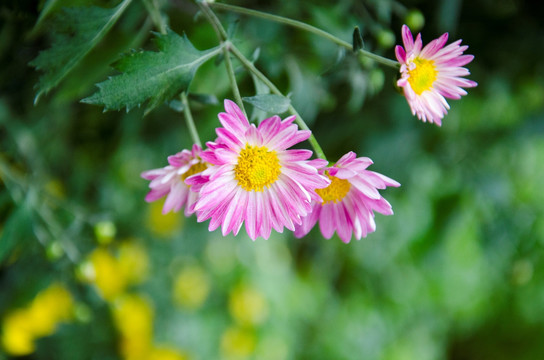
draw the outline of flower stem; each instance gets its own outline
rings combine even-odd
[[[202,144],[195,126],[193,118],[191,113],[187,96],[185,92],[181,92],[181,101],[183,105],[183,109],[184,115],[186,122],[188,128],[192,139],[194,143],[201,147],[202,147]]]
[[[167,30],[167,27],[161,14],[157,3],[157,0],[144,0],[143,3],[149,13],[152,20],[155,25],[159,30],[160,34],[166,34]]]
[[[254,10],[227,4],[215,2],[210,2],[209,4],[218,9],[236,12],[242,14],[257,17],[291,26],[309,32],[327,39],[349,50],[353,50],[352,44],[341,39],[325,31],[300,21],[295,20]],[[398,62],[378,55],[360,48],[357,53],[372,59],[377,62],[396,69],[400,66]]]
[[[223,49],[224,59],[227,72],[231,86],[236,102],[246,117],[248,117],[244,107],[240,92],[237,83],[234,70],[230,56],[229,48],[231,45],[228,40],[228,36],[224,28],[217,17],[209,7],[208,2],[202,1],[197,1],[200,8],[214,29],[221,44],[227,45]]]
[[[233,44],[230,44],[229,49],[232,53],[242,64],[247,70],[251,72],[268,87],[271,91],[277,95],[284,96],[278,88],[261,72],[255,67],[253,63],[246,58]],[[317,157],[321,158],[326,160],[326,157],[322,149],[316,139],[312,133],[308,140],[312,146],[315,152]],[[289,110],[292,114],[296,116],[296,121],[300,128],[304,130],[310,130],[309,128],[300,115],[292,105],[289,105]]]

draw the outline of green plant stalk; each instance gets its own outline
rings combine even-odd
[[[155,25],[159,30],[161,34],[166,34],[167,30],[167,27],[162,16],[161,15],[156,0],[143,0],[144,5],[149,13],[152,20]]]
[[[187,96],[185,92],[181,92],[181,101],[183,105],[183,109],[184,115],[186,122],[188,128],[193,142],[202,148],[202,144],[191,113]]]
[[[52,238],[57,238],[68,260],[75,264],[79,263],[80,257],[79,251],[76,247],[67,237],[61,225],[56,220],[50,210],[45,206],[45,202],[39,202],[36,198],[36,190],[32,189],[29,183],[23,174],[19,173],[18,169],[14,169],[5,161],[3,156],[0,156],[0,174],[4,178],[3,182],[10,196],[18,206],[29,206],[41,218]],[[34,232],[38,241],[42,246],[47,247],[48,244],[38,234],[34,228]],[[58,201],[52,197],[49,197],[48,200],[54,200],[59,205]],[[16,192],[15,187],[20,187],[20,192]],[[81,217],[87,221],[88,216]],[[48,195],[45,190],[41,194]],[[76,216],[75,212],[73,215]]]
[[[353,45],[325,31],[300,21],[295,20],[254,10],[227,4],[214,2],[210,2],[209,4],[215,8],[261,18],[294,27],[314,34],[327,39],[351,51],[353,50]],[[397,69],[399,68],[400,64],[396,61],[386,58],[365,50],[359,48],[358,53],[384,65]]]
[[[246,58],[237,48],[237,47],[232,44],[229,46],[229,50],[233,53],[247,70],[251,72],[261,80],[271,91],[277,95],[284,96],[278,88],[261,72],[255,67],[253,63]],[[308,140],[312,146],[315,152],[317,157],[322,159],[327,160],[325,154],[316,139],[312,133]],[[292,105],[289,105],[289,110],[292,114],[296,116],[296,121],[300,128],[304,130],[310,130],[309,128],[300,115]]]
[[[228,40],[228,36],[224,28],[217,17],[215,15],[209,8],[207,2],[197,1],[198,5],[214,29],[221,43],[226,45],[223,49],[224,59],[227,72],[231,86],[234,96],[236,102],[244,114],[247,118],[247,114],[244,107],[240,92],[237,83],[234,70],[230,56],[229,48],[231,45]]]

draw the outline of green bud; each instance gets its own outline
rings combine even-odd
[[[385,76],[382,70],[378,68],[377,68],[370,70],[369,78],[369,82],[372,94],[373,93],[374,94],[382,90],[385,80]]]
[[[395,45],[395,35],[389,30],[383,29],[378,32],[377,36],[377,40],[379,45],[384,48],[390,48]]]
[[[95,224],[94,229],[95,235],[98,243],[104,245],[111,243],[116,234],[116,228],[114,223],[110,221],[101,221]]]
[[[405,18],[405,22],[412,32],[416,32],[420,31],[423,27],[425,23],[425,19],[423,15],[420,11],[416,9],[411,9],[407,14]]]
[[[51,261],[53,261],[57,260],[64,255],[64,251],[61,245],[58,241],[54,241],[47,245],[46,250],[46,254],[47,258]]]
[[[90,308],[86,304],[79,302],[75,304],[74,313],[74,315],[77,320],[82,323],[89,323],[92,319],[92,312]]]

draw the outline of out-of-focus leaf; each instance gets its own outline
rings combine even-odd
[[[320,109],[320,103],[324,100],[326,96],[321,79],[305,69],[301,68],[295,60],[290,58],[286,63],[287,67],[287,71],[292,92],[291,100],[293,105],[297,110],[307,124],[311,125],[315,119]]]
[[[237,19],[228,24],[227,35],[229,39],[232,39],[236,33],[237,29],[238,31],[239,19]]]
[[[245,97],[241,99],[246,102],[266,112],[276,114],[280,114],[285,112],[288,110],[290,103],[290,99],[279,95],[271,94],[263,94],[250,97]]]
[[[216,96],[212,94],[196,94],[190,93],[188,97],[192,100],[199,102],[206,105],[217,105],[220,103],[219,102]]]
[[[183,112],[184,107],[183,103],[180,100],[176,99],[172,99],[168,104],[171,109],[177,112]]]
[[[93,2],[86,0],[46,0],[44,3],[37,21],[36,22],[34,29],[39,28],[43,21],[47,18],[53,13],[63,7],[69,7],[89,5]]]
[[[37,103],[41,95],[50,91],[75,67],[90,50],[95,47],[116,22],[132,0],[125,0],[116,7],[111,9],[106,9],[98,7],[77,7],[64,9],[57,17],[55,22],[57,31],[54,36],[53,44],[51,48],[40,53],[30,64],[39,70],[44,72],[37,85],[37,92],[34,102]]]
[[[31,220],[29,210],[25,205],[17,208],[7,220],[0,235],[0,264],[9,256],[16,245],[29,238],[29,232]]]
[[[99,91],[81,101],[85,103],[103,105],[105,110],[119,110],[125,106],[127,111],[148,101],[146,113],[183,91],[187,89],[198,67],[219,52],[221,48],[215,48],[204,51],[196,50],[186,36],[181,37],[170,29],[167,34],[156,34],[156,42],[159,52],[145,51],[135,51],[121,58],[114,66],[123,73],[98,84]]]
[[[270,89],[257,77],[253,74],[251,74],[252,79],[254,83],[255,91],[256,95],[270,94]],[[263,120],[266,116],[266,112],[255,106],[254,106],[250,117],[252,121],[256,121],[259,119]],[[254,52],[253,57],[258,57],[259,49]]]

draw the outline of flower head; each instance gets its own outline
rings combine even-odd
[[[302,219],[302,224],[296,227],[295,236],[301,237],[307,234],[318,221],[323,236],[330,239],[336,231],[343,242],[348,243],[353,235],[358,240],[375,230],[374,211],[387,215],[393,214],[391,206],[379,193],[377,189],[384,189],[388,186],[399,187],[399,183],[381,174],[366,169],[373,162],[368,158],[363,157],[357,158],[355,152],[348,152],[337,163],[330,167],[321,168],[319,172],[328,176],[332,183],[326,188],[316,190],[324,202],[314,202],[312,212],[306,217]]]
[[[454,99],[459,99],[468,93],[463,89],[476,86],[476,82],[463,78],[471,73],[462,67],[473,60],[474,55],[462,55],[468,46],[460,46],[461,39],[444,47],[448,38],[448,32],[432,41],[423,48],[421,34],[418,34],[415,41],[408,27],[405,24],[402,28],[402,35],[404,47],[397,45],[395,50],[397,59],[401,65],[400,71],[401,77],[396,84],[403,89],[404,93],[413,114],[423,121],[441,125],[441,120],[447,113],[449,106],[445,98]]]
[[[314,189],[326,187],[329,182],[327,178],[318,174],[315,164],[320,164],[325,161],[307,161],[313,153],[309,150],[295,149],[287,150],[292,146],[309,138],[311,131],[301,130],[293,123],[295,117],[291,116],[282,121],[277,115],[264,120],[257,126],[250,123],[234,102],[225,99],[224,105],[226,112],[217,115],[223,127],[216,130],[218,137],[215,143],[208,143],[208,149],[200,154],[203,160],[213,165],[200,174],[187,179],[187,184],[194,185],[192,190],[199,191],[200,196],[194,207],[199,222],[210,219],[209,229],[212,231],[221,226],[223,235],[232,232],[236,235],[244,222],[250,238],[254,240],[259,236],[266,239],[270,236],[272,228],[281,233],[284,227],[292,230],[311,209],[311,200],[320,201]]]
[[[195,144],[191,151],[184,150],[174,155],[168,157],[168,166],[143,172],[141,175],[144,179],[152,181],[149,183],[150,190],[145,199],[148,203],[167,196],[163,208],[163,215],[172,210],[176,213],[185,205],[185,216],[192,214],[192,206],[196,201],[198,197],[198,193],[190,191],[190,185],[185,184],[185,179],[206,169],[207,165],[199,156],[202,150],[201,147]]]

